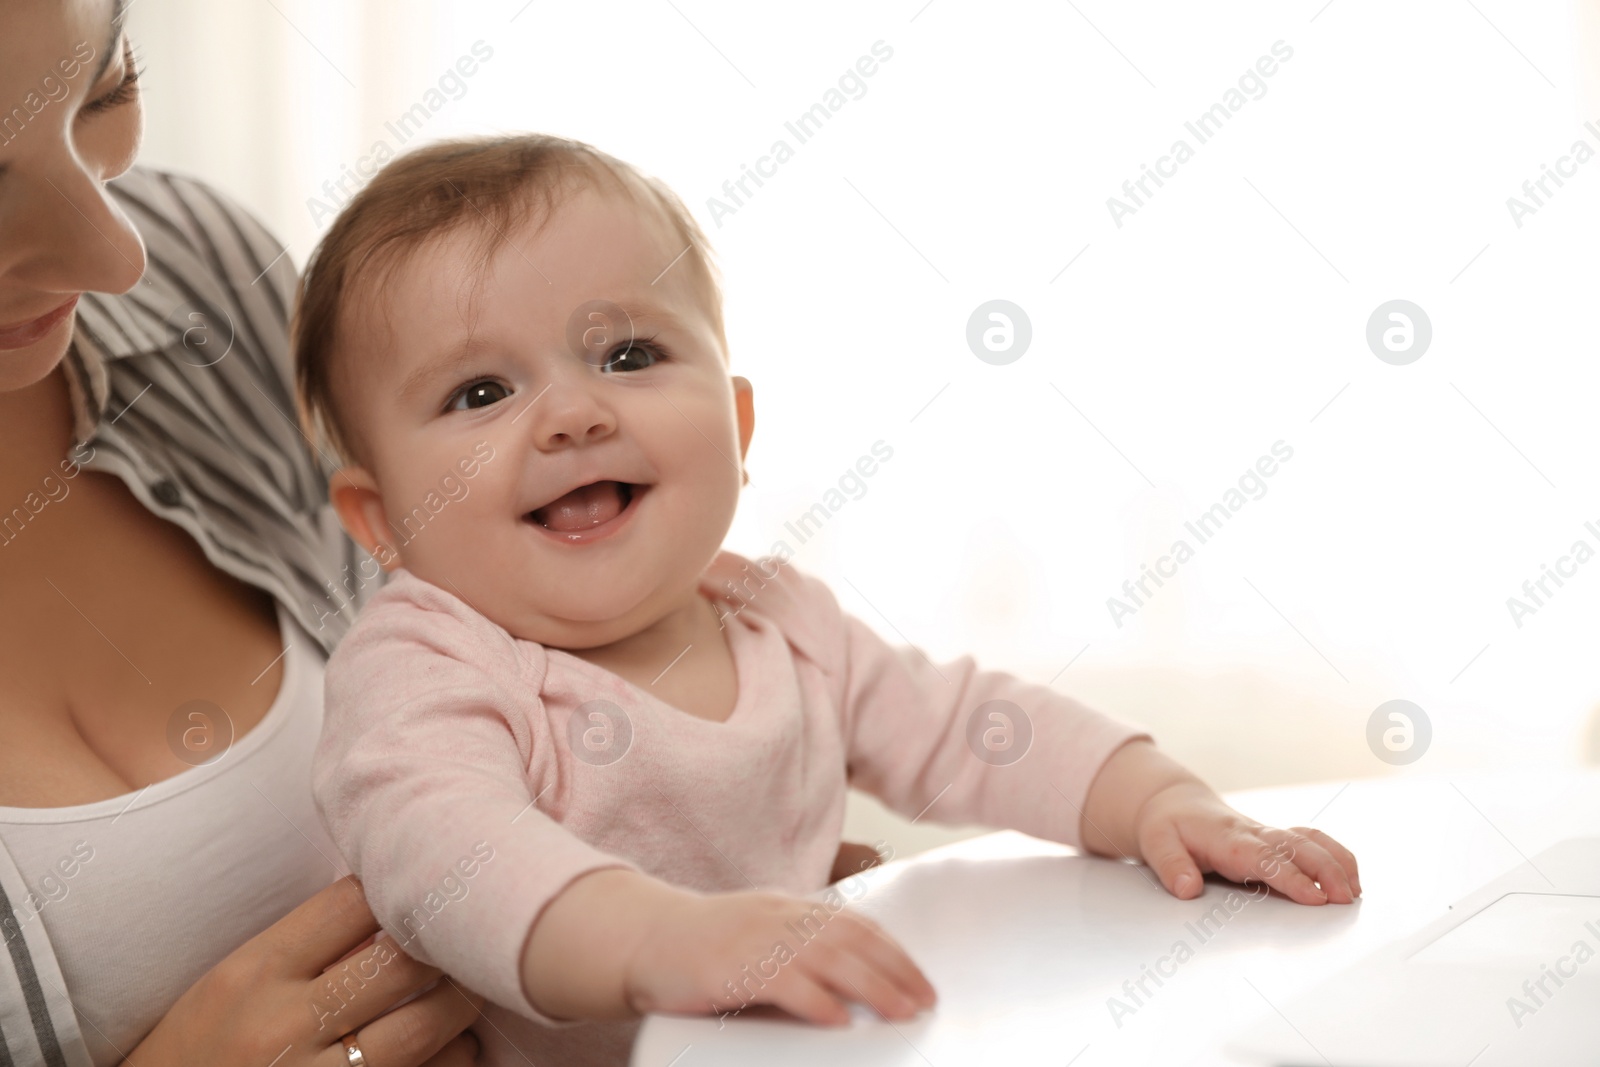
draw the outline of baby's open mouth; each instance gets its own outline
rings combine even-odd
[[[598,481],[573,489],[557,499],[528,513],[526,517],[550,530],[563,533],[581,531],[605,524],[620,515],[632,500],[636,490],[643,490],[642,486],[615,481]]]

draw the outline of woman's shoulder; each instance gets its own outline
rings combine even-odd
[[[80,334],[107,368],[133,357],[176,365],[180,371],[206,371],[209,378],[251,377],[270,392],[272,400],[288,399],[291,379],[289,327],[298,275],[285,246],[247,209],[203,180],[172,171],[136,166],[107,184],[107,191],[140,234],[146,253],[145,273],[126,294],[84,293],[79,306]]]
[[[77,438],[89,457],[82,465],[118,475],[147,508],[192,533],[214,565],[274,595],[329,650],[345,632],[351,611],[330,612],[330,604],[362,603],[372,583],[355,581],[363,557],[340,529],[326,498],[334,460],[308,445],[295,416],[288,330],[297,272],[285,248],[249,210],[200,179],[156,168],[135,167],[107,184],[108,194],[140,234],[147,252],[143,276],[126,294],[85,293],[79,302],[73,348],[67,360]]]
[[[151,258],[181,272],[225,282],[231,286],[260,287],[285,298],[285,318],[297,275],[284,246],[248,208],[202,179],[174,170],[136,165],[107,185],[108,190],[142,234]]]

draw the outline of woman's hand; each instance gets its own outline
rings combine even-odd
[[[375,1067],[465,1067],[476,1061],[477,1038],[462,1031],[477,1017],[483,998],[463,992],[447,978],[399,1008],[393,1005],[440,979],[441,972],[403,955],[387,937],[364,945],[380,930],[354,877],[346,877],[316,894],[275,924],[231,953],[183,994],[141,1044],[128,1055],[122,1067],[181,1067],[201,1063],[273,1064],[277,1067],[343,1067],[348,1061],[340,1038],[353,1032],[367,1062]]]
[[[1236,882],[1263,882],[1301,904],[1350,903],[1361,893],[1357,865],[1352,853],[1325,832],[1304,826],[1283,830],[1264,826],[1229,807],[1216,793],[1200,783],[1180,783],[1163,788],[1148,799],[1140,811],[1136,830],[1139,854],[1172,894],[1186,900],[1202,892],[1201,872],[1214,872]]]
[[[874,867],[881,865],[883,858],[872,846],[845,841],[841,844],[834,860],[828,881],[830,885]]]

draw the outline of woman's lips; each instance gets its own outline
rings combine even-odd
[[[14,325],[0,327],[0,350],[12,350],[28,347],[39,342],[74,312],[79,297],[75,295],[60,306],[33,320]]]

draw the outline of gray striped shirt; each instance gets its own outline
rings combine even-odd
[[[384,577],[374,561],[344,534],[326,496],[334,460],[311,446],[297,425],[293,400],[287,325],[297,273],[284,248],[247,212],[195,179],[137,167],[108,186],[145,241],[149,261],[141,282],[124,295],[85,294],[79,304],[75,337],[67,362],[78,452],[84,468],[120,476],[144,506],[189,531],[215,566],[275,596],[329,652]]]

